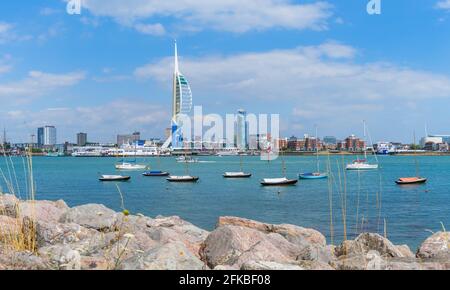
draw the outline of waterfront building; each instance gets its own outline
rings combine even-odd
[[[37,129],[37,147],[42,148],[44,145],[44,128],[42,127]]]
[[[179,67],[178,54],[177,44],[175,41],[175,67],[173,79],[173,92],[172,97],[173,101],[172,114],[172,149],[182,149],[184,139],[182,135],[182,128],[183,126],[182,121],[179,117],[179,114],[183,114],[188,115],[191,113],[193,102],[192,92],[189,84],[187,80],[184,75],[180,71]]]
[[[134,132],[133,134],[117,135],[117,145],[120,146],[129,144],[133,144],[137,141],[141,140],[141,136],[140,132]]]
[[[276,143],[279,149],[284,151],[284,150],[288,149],[288,138],[281,138],[277,140],[276,139]]]
[[[247,114],[245,110],[241,109],[239,109],[236,118],[236,145],[237,149],[241,150],[246,150],[248,147],[248,139],[247,134],[248,130],[247,121],[246,123]]]
[[[87,133],[78,133],[77,136],[77,146],[83,147],[81,146],[86,146],[87,142]]]
[[[363,140],[359,138],[354,135],[348,136],[345,140],[340,143],[338,143],[338,148],[336,149],[343,151],[357,152],[362,151],[366,148],[366,142]]]
[[[337,143],[337,138],[333,136],[325,136],[323,139],[323,143],[326,145],[336,145]]]
[[[57,142],[56,128],[53,126],[44,126],[46,127],[41,127],[37,129],[37,139],[38,137],[37,143],[39,148],[55,146]]]

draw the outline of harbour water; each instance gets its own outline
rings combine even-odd
[[[333,237],[335,245],[342,240],[344,231],[342,208],[346,204],[346,221],[348,238],[352,238],[361,231],[387,233],[389,239],[395,243],[407,244],[414,250],[433,231],[442,230],[441,222],[450,228],[450,157],[441,157],[422,156],[418,157],[421,175],[429,178],[428,184],[402,187],[393,182],[399,177],[415,175],[414,157],[392,156],[380,157],[380,170],[361,172],[343,172],[342,167],[353,160],[354,156],[323,156],[320,161],[324,171],[329,164],[334,178],[319,180],[301,180],[296,187],[262,187],[259,182],[261,178],[282,177],[281,160],[269,163],[262,161],[257,157],[244,157],[244,171],[254,173],[251,179],[223,179],[222,174],[226,171],[239,171],[240,157],[199,157],[202,162],[189,165],[190,173],[201,177],[198,184],[170,184],[163,178],[142,176],[140,171],[123,173],[132,176],[132,180],[124,183],[118,183],[123,194],[125,207],[133,214],[141,213],[150,216],[165,215],[177,215],[203,228],[210,230],[214,228],[218,217],[228,215],[254,219],[270,223],[286,223],[315,228],[325,234],[329,241]],[[37,199],[64,200],[71,206],[89,203],[100,203],[116,210],[121,211],[121,199],[115,183],[102,183],[98,181],[98,174],[117,174],[113,165],[118,161],[113,158],[78,158],[34,157],[33,164]],[[298,173],[315,171],[315,157],[294,156],[285,158],[288,178],[297,178]],[[184,175],[184,164],[177,163],[174,158],[148,158],[137,161],[150,164],[152,169],[168,171],[175,175]],[[25,196],[23,157],[12,157],[20,190],[16,190],[17,195]],[[1,158],[0,166],[6,178],[10,180],[5,158]],[[0,185],[4,193],[8,191],[5,181],[2,177]],[[333,232],[330,231],[331,220],[329,212],[332,212]],[[332,207],[330,207],[330,188],[332,193]],[[13,173],[11,179],[15,185],[15,178]]]

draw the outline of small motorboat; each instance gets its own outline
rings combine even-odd
[[[225,172],[223,175],[224,178],[250,178],[252,175],[253,174],[241,172]]]
[[[147,171],[149,172],[145,172],[141,175],[148,177],[160,177],[169,176],[170,174],[171,173],[160,171]]]
[[[169,178],[167,178],[167,181],[172,182],[186,183],[189,182],[197,182],[199,179],[199,177],[191,176],[169,176]]]
[[[417,177],[409,177],[405,178],[400,178],[395,182],[399,185],[409,185],[418,184],[422,184],[427,182],[427,178]]]
[[[101,175],[99,179],[101,181],[117,181],[115,182],[122,181],[127,181],[131,179],[131,177],[130,176],[114,175]]]
[[[139,164],[127,163],[123,163],[119,164],[116,164],[115,168],[118,170],[145,170],[150,168],[146,165]]]
[[[302,179],[323,179],[328,178],[328,175],[325,173],[301,173],[303,174],[299,174],[299,178]]]
[[[293,185],[297,184],[298,180],[297,179],[293,180],[285,178],[270,178],[266,179],[262,179],[261,184],[264,186],[286,186]]]

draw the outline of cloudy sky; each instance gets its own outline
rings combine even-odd
[[[281,0],[170,0],[83,0],[81,15],[67,15],[65,0],[33,0],[21,1],[5,0],[0,2],[0,126],[5,127],[12,142],[27,142],[38,126],[57,125],[59,142],[74,141],[77,131],[88,132],[90,141],[115,141],[115,134],[138,130],[146,137],[162,137],[170,122],[173,40],[178,39],[182,72],[190,79],[195,105],[202,105],[205,113],[231,114],[241,107],[252,113],[276,113],[281,115],[282,136],[312,134],[317,123],[321,135],[334,135],[341,138],[353,133],[362,135],[362,120],[366,120],[373,140],[410,141],[414,130],[423,136],[426,124],[432,134],[450,134],[450,0],[403,1],[382,0],[382,15],[372,16],[365,11],[368,0],[349,1]]]

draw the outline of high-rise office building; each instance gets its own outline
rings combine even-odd
[[[236,147],[240,150],[246,150],[248,146],[248,142],[247,131],[248,133],[247,126],[246,117],[247,115],[245,110],[241,109],[238,112],[236,119]]]
[[[85,133],[78,133],[77,136],[77,146],[86,146],[87,142],[87,134]]]
[[[55,127],[53,126],[47,126],[39,128],[38,127],[37,134],[37,142],[39,147],[49,146],[53,146],[56,145],[57,141],[57,132]]]
[[[52,146],[56,145],[57,141],[57,137],[56,128],[53,126],[45,126],[44,129],[44,146]]]
[[[44,145],[44,127],[42,127],[37,129],[37,143],[38,147],[43,147]]]

